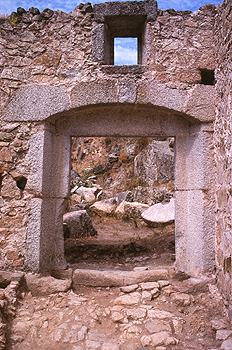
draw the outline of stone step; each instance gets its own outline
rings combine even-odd
[[[78,269],[74,270],[73,275],[73,283],[74,291],[76,287],[81,285],[95,287],[118,287],[135,284],[143,282],[155,282],[159,280],[169,280],[169,269],[159,268],[161,269],[155,269],[135,271],[119,271],[103,270],[105,271],[82,269]]]

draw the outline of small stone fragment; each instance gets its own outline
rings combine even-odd
[[[111,319],[115,322],[122,322],[124,318],[124,315],[122,313],[118,312],[113,312],[111,316]]]
[[[168,322],[167,321],[156,319],[158,320],[153,320],[148,322],[145,324],[145,328],[147,329],[149,333],[156,333],[164,331],[171,332],[171,328]]]
[[[155,288],[159,288],[159,284],[156,282],[146,282],[142,283],[139,283],[139,287],[140,286],[142,290],[151,290]]]
[[[87,334],[88,328],[86,326],[82,326],[81,330],[80,331],[79,330],[77,334],[78,336],[78,340],[80,341],[85,339],[85,335]]]
[[[120,287],[120,290],[125,293],[130,293],[136,291],[138,288],[139,287],[138,284],[133,284],[135,285],[131,285]]]
[[[136,296],[126,295],[122,295],[124,296],[121,296],[115,299],[114,304],[119,305],[129,305],[138,304],[140,300],[140,298]]]
[[[152,344],[153,346],[164,345],[168,346],[169,345],[175,345],[177,342],[177,340],[173,337],[170,336],[168,332],[158,332],[160,333],[156,333],[152,335],[151,334]]]
[[[228,325],[225,321],[221,319],[222,320],[212,320],[211,323],[213,329],[216,330],[224,329],[228,327]]]
[[[109,343],[103,343],[102,348],[101,346],[101,350],[120,350],[120,348],[119,344],[111,342]]]
[[[101,343],[99,342],[88,340],[87,340],[85,344],[86,344],[86,349],[92,349],[90,350],[95,349],[99,349],[101,345]]]
[[[149,346],[150,345],[152,341],[151,336],[145,335],[143,336],[142,336],[140,340],[143,347],[144,346]]]
[[[172,300],[179,306],[189,306],[191,303],[191,299],[190,295],[183,293],[175,293],[173,294],[172,295]]]
[[[183,326],[181,321],[174,319],[172,320],[175,333],[175,334],[179,335],[181,334],[183,330]]]
[[[148,310],[148,317],[152,318],[156,318],[161,319],[170,318],[174,317],[174,314],[171,313],[163,310],[155,309],[150,309],[152,310]]]
[[[159,284],[159,288],[162,288],[168,286],[170,284],[169,281],[165,280],[159,280],[157,283]]]
[[[155,288],[151,290],[151,294],[153,299],[157,298],[160,294],[160,292],[158,288]]]
[[[133,325],[128,328],[128,333],[140,334],[142,331],[143,330],[139,327],[135,325]]]
[[[175,291],[171,285],[167,285],[169,286],[163,288],[163,290],[162,288],[163,292],[166,292],[164,293],[170,296],[172,293],[176,292]]]
[[[151,292],[145,290],[145,291],[142,292],[142,300],[145,301],[151,301],[152,297],[152,296]]]
[[[132,319],[140,319],[145,317],[146,315],[146,309],[142,308],[138,308],[134,309],[134,308],[132,309],[127,309],[127,311],[126,312],[128,317]]]
[[[166,342],[167,344],[169,337],[170,339],[170,336],[168,332],[159,332],[151,335],[152,345],[156,347],[157,346],[162,345],[166,345]]]
[[[217,330],[216,335],[216,340],[225,340],[229,338],[232,334],[232,330],[228,330],[224,329],[226,330]]]

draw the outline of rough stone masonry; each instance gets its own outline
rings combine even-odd
[[[212,273],[216,269],[218,284],[228,306],[231,302],[231,109],[232,53],[231,49],[232,1],[226,0],[217,8],[213,5],[205,5],[196,12],[168,10],[159,10],[156,1],[139,2],[116,2],[99,4],[92,6],[88,3],[79,5],[70,13],[46,9],[42,12],[34,8],[27,11],[20,8],[7,18],[0,18],[0,210],[1,217],[0,234],[0,269],[12,270],[50,271],[55,268],[65,268],[62,216],[69,196],[70,162],[70,136],[175,136],[176,246],[176,270],[195,276]],[[138,38],[138,66],[115,66],[113,60],[113,38],[133,36]]]

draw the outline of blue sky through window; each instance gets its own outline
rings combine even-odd
[[[137,38],[114,38],[114,64],[117,65],[134,65],[138,64],[138,42]]]

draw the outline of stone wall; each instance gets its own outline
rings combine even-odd
[[[0,176],[1,188],[0,205],[1,215],[0,238],[1,269],[24,269],[28,267],[27,258],[28,221],[30,217],[30,199],[40,196],[31,184],[36,181],[33,168],[30,163],[29,148],[37,148],[33,136],[44,133],[44,126],[41,120],[69,107],[70,99],[73,107],[84,106],[82,92],[86,95],[94,91],[93,99],[85,104],[97,103],[108,100],[105,90],[112,97],[109,91],[117,90],[114,103],[122,102],[143,102],[147,99],[147,103],[160,104],[166,109],[174,105],[179,114],[198,113],[200,119],[203,115],[190,103],[194,99],[204,95],[199,85],[196,85],[198,93],[194,95],[195,85],[201,82],[201,70],[215,68],[215,42],[213,33],[216,8],[212,5],[205,5],[197,12],[182,12],[171,10],[164,11],[158,10],[156,19],[146,23],[146,61],[143,66],[131,67],[120,67],[105,65],[93,55],[93,34],[97,24],[93,8],[88,4],[80,4],[74,11],[67,14],[60,11],[45,10],[41,13],[33,8],[26,12],[20,9],[9,18],[0,20],[0,151]],[[103,92],[97,87],[100,80],[111,80]],[[61,101],[56,99],[56,92],[61,89],[65,94]],[[36,149],[38,160],[44,162],[42,150]],[[213,120],[213,113],[207,112],[204,117],[208,122]],[[91,89],[86,94],[84,84],[92,81]],[[18,108],[17,101],[23,96],[26,107],[22,104]],[[40,115],[42,109],[37,109],[38,103],[41,107],[45,103],[44,115]],[[10,112],[15,102],[14,117],[12,120]],[[158,90],[153,86],[158,83],[164,84]],[[57,107],[60,102],[62,108],[54,107],[54,100]],[[32,92],[27,96],[27,86]],[[37,91],[37,85],[44,89]],[[44,101],[50,104],[50,110]],[[207,88],[204,92],[208,98]],[[19,118],[24,113],[24,119]],[[20,89],[20,96],[16,95]],[[34,112],[35,118],[31,118]],[[133,85],[134,91],[130,90]],[[153,1],[155,7],[157,2]]]
[[[232,24],[232,1],[230,0],[219,6],[218,13],[216,17],[215,30],[215,36],[217,40],[218,51],[217,60],[216,78],[217,82],[216,87],[220,98],[217,108],[217,115],[215,124],[214,141],[215,146],[216,176],[216,262],[218,283],[225,297],[226,302],[230,303],[231,287],[231,208],[232,204],[231,181],[231,168],[232,162],[231,151],[231,117],[232,81],[232,65],[231,61],[232,55],[231,47],[232,41],[232,36],[231,32]]]

